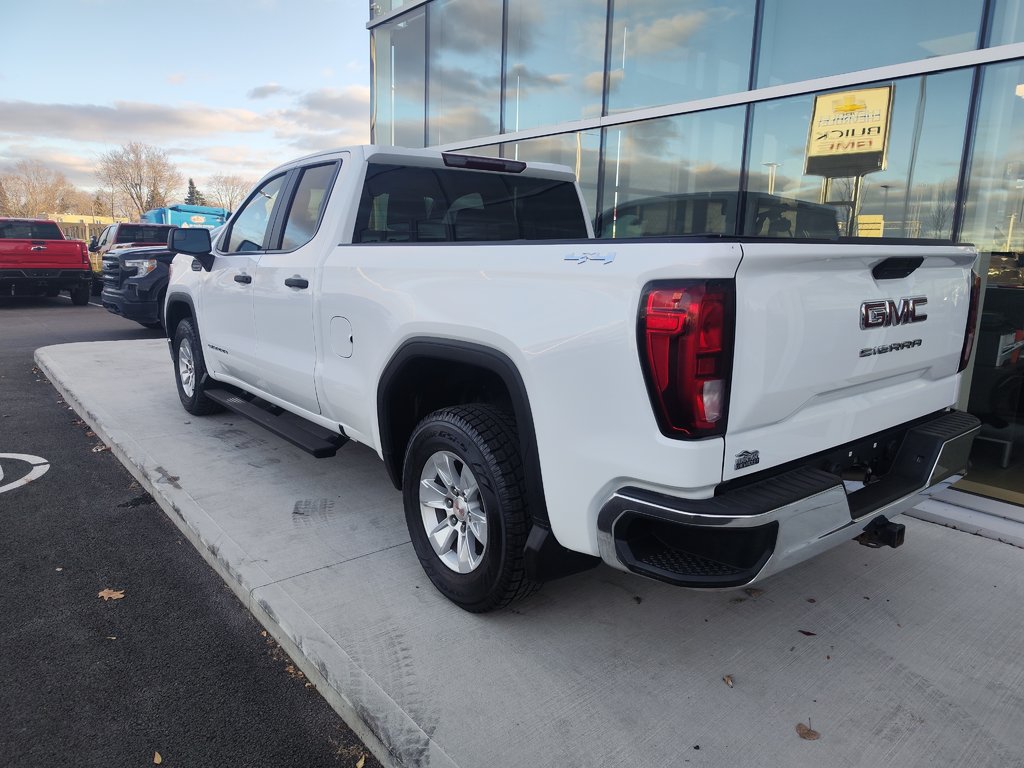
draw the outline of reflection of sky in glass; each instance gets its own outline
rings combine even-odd
[[[711,192],[738,191],[745,115],[745,107],[732,107],[697,114],[669,117],[606,129],[605,170],[602,210],[607,211],[632,200],[664,195]]]
[[[980,250],[1024,250],[1024,225],[1020,222],[1024,211],[1024,135],[1020,127],[1024,122],[1024,100],[1015,93],[1024,79],[1024,64],[992,65],[985,70],[975,143],[968,183],[967,203],[961,239],[976,244]]]
[[[972,73],[966,70],[895,81],[887,169],[866,175],[861,194],[861,214],[885,216],[885,236],[928,237],[949,237],[952,225],[952,203],[961,161]],[[749,159],[749,189],[766,192],[772,174],[775,194],[813,202],[821,201],[822,177],[803,174],[806,147],[814,97],[809,95],[755,104]],[[832,186],[829,201],[852,202],[853,179],[837,179]]]
[[[501,28],[502,0],[436,0],[430,6],[430,56],[428,106],[428,144],[442,144],[474,137],[493,135],[499,132],[500,85],[501,79]]]
[[[862,0],[852,5],[824,5],[818,0],[766,0],[758,77],[758,87],[767,86],[972,50],[977,46],[983,0]]]
[[[609,112],[685,101],[746,90],[748,84],[755,1],[751,0],[686,0],[618,0],[613,7],[613,34],[610,65]]]
[[[564,0],[558,3],[547,0],[508,0],[508,42],[504,130],[508,132],[600,115],[602,102],[605,34],[607,15],[607,0]]]
[[[405,0],[371,0],[370,5],[370,12],[371,18],[382,16],[405,5]]]
[[[1024,41],[1024,2],[1020,0],[996,0],[994,4],[989,45],[994,46]]]
[[[571,168],[575,171],[580,184],[592,218],[596,215],[597,202],[598,165],[600,150],[600,134],[598,130],[558,135],[502,144],[503,157],[530,162],[540,162],[560,164]]]
[[[425,12],[420,10],[411,12],[373,30],[372,47],[374,62],[374,109],[373,140],[377,143],[421,148],[424,144],[425,44]]]

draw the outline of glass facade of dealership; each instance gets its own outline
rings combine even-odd
[[[575,169],[600,238],[709,233],[787,237],[862,237],[944,239],[977,244],[985,284],[983,309],[970,385],[962,403],[985,422],[970,479],[961,481],[960,489],[1024,505],[1024,155],[1024,0],[863,0],[853,5],[795,0],[386,0],[371,6],[370,28],[373,66],[372,141],[564,164]]]

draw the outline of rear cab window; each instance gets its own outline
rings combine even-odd
[[[168,233],[173,227],[166,225],[125,224],[120,226],[117,233],[116,243],[140,242],[145,243],[163,244],[167,242]]]
[[[0,221],[0,239],[60,240],[64,238],[57,224],[53,222],[22,220]]]
[[[370,162],[367,170],[353,239],[355,243],[388,242],[506,241],[517,240],[579,239],[588,237],[585,215],[575,185],[568,181],[462,169],[414,167]]]

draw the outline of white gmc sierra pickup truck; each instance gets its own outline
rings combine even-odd
[[[374,448],[402,495],[412,544],[429,578],[444,595],[470,612],[501,607],[546,580],[600,563],[685,587],[722,588],[746,585],[854,538],[872,546],[902,544],[903,527],[888,520],[915,503],[918,492],[963,469],[979,421],[952,409],[972,346],[978,295],[973,249],[961,246],[698,237],[651,240],[595,240],[574,175],[562,167],[398,148],[356,147],[302,158],[268,173],[212,243],[206,229],[175,229],[167,243],[176,253],[164,314],[180,400],[192,415],[233,408],[317,456],[333,455],[348,438]]]

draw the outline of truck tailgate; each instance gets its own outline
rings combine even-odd
[[[0,268],[11,269],[56,269],[83,268],[82,247],[78,241],[10,239],[0,239]]]
[[[969,308],[974,250],[968,247],[837,244],[795,248],[788,243],[745,243],[737,278],[736,341],[723,474],[726,480],[789,462],[949,407],[958,398],[959,366]]]

